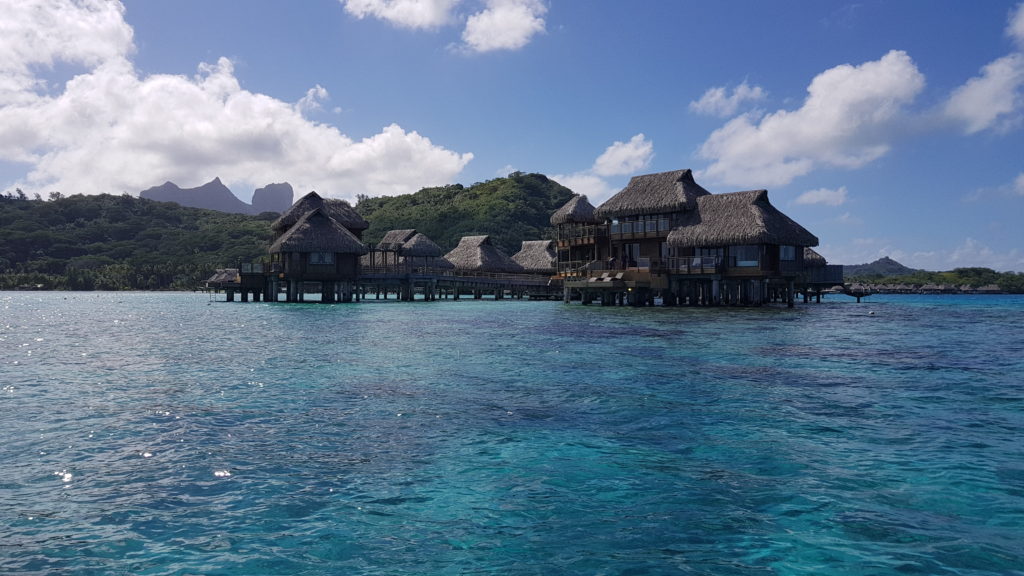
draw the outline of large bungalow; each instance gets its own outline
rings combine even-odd
[[[797,290],[806,294],[842,282],[841,267],[827,266],[821,256],[809,249],[818,244],[819,239],[770,204],[766,190],[712,194],[695,182],[689,169],[632,177],[627,187],[590,213],[584,197],[575,197],[552,216],[558,245],[558,271],[565,280],[565,296],[578,292],[585,303],[599,298],[603,303],[624,302],[641,305],[659,297],[669,303],[710,304],[758,304],[771,300],[784,300],[791,305]],[[805,263],[807,251],[817,257]]]

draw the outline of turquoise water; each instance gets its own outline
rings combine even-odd
[[[333,305],[211,303],[206,295],[131,293],[0,293],[0,574],[610,574],[956,574],[1024,574],[1024,297],[873,296],[860,305],[844,297],[790,309],[633,309],[518,301],[369,302]]]

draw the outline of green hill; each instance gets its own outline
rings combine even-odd
[[[891,277],[908,276],[925,271],[909,268],[886,256],[868,264],[850,265],[844,265],[844,277],[867,277],[871,276],[884,277]]]
[[[219,267],[234,267],[240,262],[251,262],[266,254],[271,232],[270,223],[278,216],[274,212],[251,216],[200,209],[132,197],[104,195],[63,197],[55,193],[48,202],[9,195],[0,196],[0,289],[13,289],[25,286],[41,287],[47,289],[100,290],[147,289],[191,289],[199,285]]]
[[[187,207],[124,195],[64,196],[54,192],[48,201],[8,193],[0,196],[0,290],[27,287],[80,290],[167,289],[193,289],[211,276],[216,268],[231,267],[265,258],[271,235],[270,224],[278,214],[242,215]],[[356,209],[372,224],[363,236],[366,242],[377,242],[387,230],[416,228],[448,251],[465,235],[488,234],[509,256],[520,249],[522,241],[548,236],[550,215],[569,199],[573,192],[540,174],[516,174],[466,187],[458,184],[421,190],[415,194],[378,198],[361,197]]]
[[[550,237],[550,216],[571,198],[572,191],[541,174],[527,174],[516,172],[505,178],[499,178],[465,187],[459,184],[423,189],[415,193],[401,196],[372,198],[360,197],[355,209],[370,223],[370,227],[364,234],[364,241],[377,242],[389,230],[414,228],[427,236],[447,251],[455,247],[462,236],[490,234],[494,243],[510,256],[520,250],[522,241]]]

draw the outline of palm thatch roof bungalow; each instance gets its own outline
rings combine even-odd
[[[456,271],[465,272],[508,273],[517,273],[523,271],[522,267],[493,244],[489,236],[485,235],[478,236],[467,236],[460,239],[460,243],[452,250],[445,255],[444,259],[452,263]]]
[[[269,250],[272,269],[280,274],[271,283],[282,280],[287,281],[287,298],[289,302],[303,300],[303,282],[319,282],[321,286],[321,300],[330,302],[340,299],[347,302],[351,297],[352,284],[359,276],[359,257],[368,250],[352,232],[329,215],[329,211],[324,205],[304,214],[274,241]],[[273,295],[277,292],[276,285],[271,288]]]
[[[434,242],[430,238],[414,229],[389,230],[376,245],[376,249],[363,257],[362,262],[365,266],[378,267],[400,267],[404,269],[414,267],[424,267],[442,269],[452,269],[452,264],[442,258],[443,250]]]
[[[533,241],[523,241],[521,250],[512,256],[512,260],[519,264],[526,273],[550,275],[555,273],[555,264],[557,256],[554,246],[554,240],[535,240]]]
[[[602,225],[602,221],[595,213],[595,207],[590,203],[585,195],[575,195],[552,215],[550,222],[555,228],[556,260],[556,273],[566,276],[594,261],[599,259],[598,245],[607,239],[607,227]]]

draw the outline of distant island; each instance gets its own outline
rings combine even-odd
[[[988,268],[976,267],[957,268],[950,271],[938,272],[909,268],[889,257],[884,257],[870,263],[855,265],[844,265],[844,278],[848,287],[861,292],[899,294],[925,294],[962,293],[979,294],[1024,293],[1024,274],[1010,272],[1000,273]]]

